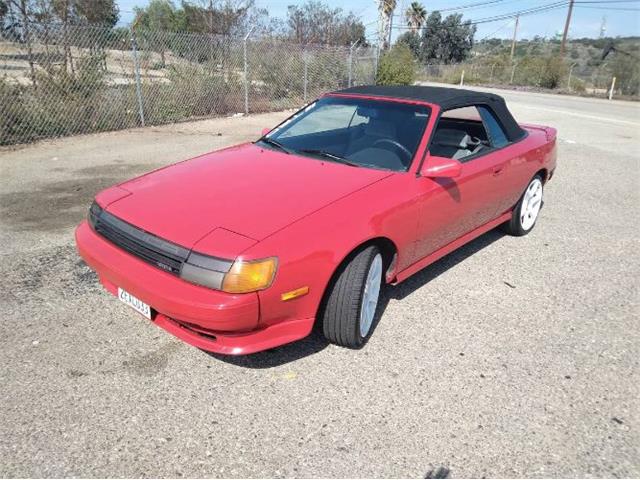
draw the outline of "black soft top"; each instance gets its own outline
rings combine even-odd
[[[422,101],[440,106],[443,111],[467,106],[480,104],[488,106],[495,114],[505,131],[509,140],[513,141],[522,137],[525,132],[517,123],[509,111],[503,98],[495,94],[464,89],[426,86],[383,86],[368,85],[364,86],[358,86],[332,92],[336,94],[341,94],[375,96],[417,100]]]

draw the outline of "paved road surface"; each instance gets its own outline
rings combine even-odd
[[[421,477],[430,469],[445,465],[454,477],[556,476],[561,477],[640,476],[640,342],[639,313],[640,105],[560,96],[507,92],[506,96],[519,121],[555,125],[559,130],[559,165],[556,178],[549,184],[539,224],[529,237],[510,238],[493,231],[420,273],[402,285],[386,290],[381,323],[369,345],[359,352],[326,345],[317,338],[250,357],[230,359],[211,356],[178,341],[104,293],[73,251],[72,232],[96,191],[115,182],[180,159],[251,138],[284,115],[280,113],[70,138],[0,152],[1,184],[0,283],[3,318],[0,324],[0,476],[249,476],[396,476]]]

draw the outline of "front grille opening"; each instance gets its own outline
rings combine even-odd
[[[198,327],[192,325],[188,323],[181,322],[175,321],[178,325],[188,331],[210,340],[217,341],[217,337],[212,333],[208,333],[202,329]]]
[[[108,213],[103,211],[95,223],[95,231],[100,235],[115,245],[145,262],[174,275],[178,276],[183,263],[187,258],[188,250],[169,243],[132,225],[128,224]],[[165,243],[167,248],[162,248]]]

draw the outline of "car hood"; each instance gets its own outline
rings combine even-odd
[[[299,219],[351,193],[392,174],[392,172],[356,167],[280,152],[250,144],[245,144],[214,152],[155,171],[118,185],[130,193],[108,205],[108,211],[126,221],[160,237],[190,248],[209,233],[219,228],[259,241]]]

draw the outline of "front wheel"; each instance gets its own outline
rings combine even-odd
[[[522,236],[528,234],[534,227],[542,205],[543,199],[543,181],[541,175],[536,175],[530,182],[521,198],[513,210],[511,220],[504,224],[504,229],[508,234],[516,236]]]
[[[357,348],[363,345],[371,334],[378,302],[382,282],[383,268],[382,256],[377,246],[369,246],[356,254],[341,267],[333,284],[330,288],[322,316],[323,335],[332,343],[351,348]]]

